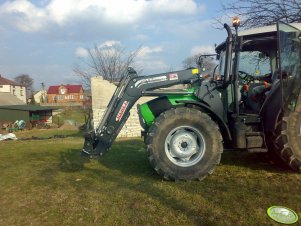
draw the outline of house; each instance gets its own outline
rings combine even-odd
[[[0,106],[7,105],[25,105],[25,103],[21,100],[15,96],[10,93],[6,92],[0,92]]]
[[[84,91],[82,85],[71,85],[67,84],[69,85],[64,85],[50,86],[47,92],[47,103],[49,103],[59,105],[69,105],[67,104],[74,105],[80,105],[82,106],[84,102]]]
[[[0,75],[0,93],[9,93],[15,96],[23,102],[26,103],[26,87],[23,86],[15,82],[5,78]]]
[[[38,104],[42,103],[46,103],[47,101],[47,91],[45,90],[41,90],[33,94],[34,102]]]

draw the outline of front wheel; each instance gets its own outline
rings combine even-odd
[[[149,131],[146,141],[149,159],[151,164],[157,172],[167,180],[192,180],[196,179],[200,180],[204,179],[207,175],[212,173],[215,166],[220,163],[221,155],[223,150],[222,139],[218,126],[215,123],[209,116],[195,109],[180,107],[182,108],[171,109],[164,112],[156,119]]]

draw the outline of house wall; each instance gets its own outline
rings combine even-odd
[[[41,91],[40,91],[35,94],[34,93],[34,97],[35,103],[37,103],[46,102],[47,94],[48,93],[44,90],[43,90]]]
[[[78,93],[68,93],[63,95],[61,94],[47,94],[47,102],[50,103],[71,103],[75,102],[80,103],[84,102],[84,97],[83,90],[82,90]]]
[[[0,85],[0,92],[6,92],[10,93],[10,85]]]
[[[100,122],[101,118],[104,113],[109,102],[116,88],[115,85],[105,80],[101,76],[91,77],[91,88],[92,100],[93,122],[95,129]],[[130,111],[130,116],[117,137],[137,137],[141,136],[141,132],[142,128],[140,125],[138,113],[136,104],[141,104],[147,102],[155,97],[141,97]]]
[[[12,94],[21,100],[25,103],[26,103],[26,88],[22,86],[3,85],[0,85],[0,92],[7,92]]]

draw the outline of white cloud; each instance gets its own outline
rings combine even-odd
[[[108,40],[99,45],[100,48],[105,47],[122,46],[120,45],[122,45],[120,41],[112,40]]]
[[[213,46],[209,45],[198,45],[200,46],[196,46],[192,47],[191,51],[191,55],[202,54],[208,53],[209,54],[214,54],[215,52],[215,47],[212,45]]]
[[[134,24],[146,18],[158,19],[158,15],[164,16],[173,15],[179,16],[196,14],[203,7],[192,0],[158,0],[154,1],[142,0],[139,1],[135,0],[112,0],[108,1],[90,0],[51,0],[48,5],[41,7],[35,5],[28,0],[18,0],[14,1],[8,1],[0,5],[0,12],[5,19],[5,17],[16,27],[25,32],[34,32],[45,28],[49,23],[64,26],[73,23],[78,19],[92,21],[99,23],[128,24]]]
[[[148,46],[142,46],[139,52],[137,57],[140,58],[144,58],[149,56],[154,53],[159,53],[163,51],[163,48],[160,46],[152,47],[152,48]]]
[[[77,49],[76,47],[75,54],[77,57],[87,57],[89,53],[88,54],[88,50],[82,47],[78,47]]]
[[[5,4],[0,5],[0,14],[4,16],[9,16],[9,18],[5,18],[10,23],[20,30],[26,32],[36,31],[42,29],[43,25],[44,26],[48,19],[47,18],[46,11],[37,7],[30,2],[26,0],[17,0],[15,1],[10,1],[3,3]]]
[[[167,65],[160,55],[164,52],[164,48],[161,46],[151,46],[153,47],[147,46],[142,46],[137,56],[135,66],[136,64],[138,68],[142,68],[143,72],[147,72],[149,74],[161,73],[169,70],[170,66]]]
[[[117,51],[122,50],[118,48],[121,47],[122,47],[122,43],[120,41],[112,40],[108,40],[96,46],[97,47],[97,51],[101,52],[104,56],[111,56],[116,55]],[[75,51],[75,55],[78,57],[86,57],[89,55],[89,51],[92,55],[96,55],[98,54],[95,49],[95,47],[88,49],[82,47],[78,47]]]

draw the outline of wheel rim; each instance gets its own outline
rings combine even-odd
[[[170,131],[165,140],[165,152],[170,161],[179,166],[184,167],[189,167],[194,165],[198,163],[202,158],[205,152],[205,141],[203,136],[201,132],[193,127],[189,126],[180,126]]]

